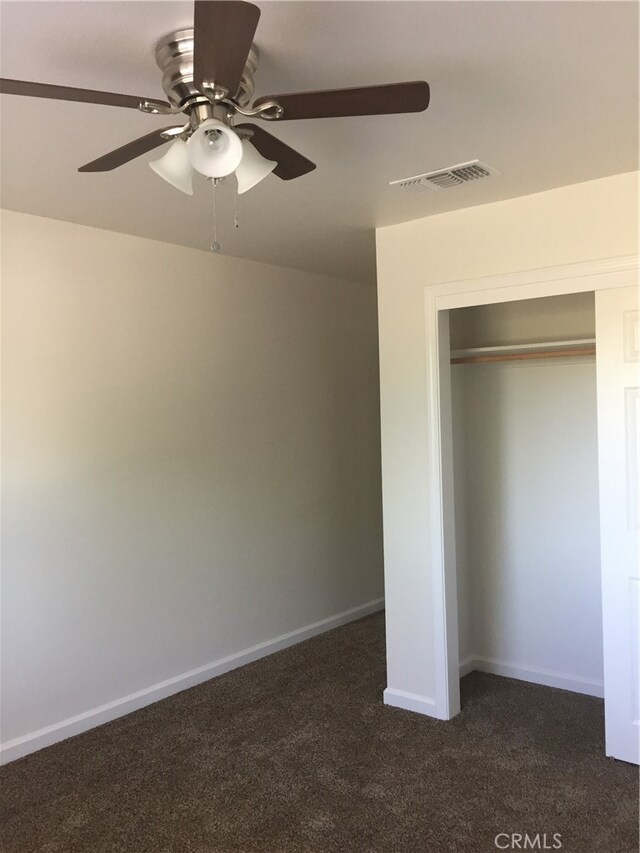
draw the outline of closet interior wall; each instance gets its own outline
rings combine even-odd
[[[602,696],[602,646],[597,461],[595,356],[452,365],[452,397],[456,541],[461,674],[477,669]],[[452,310],[450,314],[451,350],[593,338],[596,332],[593,292]]]

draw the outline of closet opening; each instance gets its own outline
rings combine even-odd
[[[478,671],[595,696],[603,697],[603,644],[600,551],[594,291],[449,309],[450,394],[459,664],[463,703],[473,681],[473,692],[495,689],[495,679],[464,680],[467,675]]]

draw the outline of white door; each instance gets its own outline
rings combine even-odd
[[[638,485],[640,413],[640,383],[638,293],[635,287],[596,291],[597,398],[603,615],[606,754],[628,762],[640,763],[640,716],[639,643],[640,580],[638,562],[638,528],[639,516]]]

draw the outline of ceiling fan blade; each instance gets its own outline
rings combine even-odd
[[[260,9],[251,3],[240,0],[196,0],[194,7],[194,83],[198,90],[203,91],[203,83],[209,83],[224,88],[230,96],[236,95],[260,16]]]
[[[164,101],[114,93],[32,82],[0,78],[0,93],[32,97],[72,101],[138,109],[144,103],[160,106],[164,109],[171,109],[170,104]]]
[[[392,114],[424,111],[429,106],[430,92],[428,84],[422,80],[402,83],[334,90],[325,90],[269,96],[258,98],[253,105],[254,109],[267,101],[275,101],[283,107],[284,113],[280,121],[316,118]]]
[[[99,172],[112,170],[169,141],[160,134],[174,128],[159,128],[148,134],[130,142],[79,168],[78,172]]]
[[[285,181],[299,177],[312,171],[316,168],[315,164],[277,138],[260,127],[249,123],[236,125],[236,130],[243,130],[252,132],[249,140],[262,156],[267,159],[276,161],[278,165],[274,169],[273,174]]]

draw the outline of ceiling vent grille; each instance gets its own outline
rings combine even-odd
[[[468,162],[404,179],[390,182],[390,186],[398,186],[408,192],[420,192],[426,190],[440,190],[449,189],[469,182],[488,177],[501,174],[497,169],[478,160]]]

